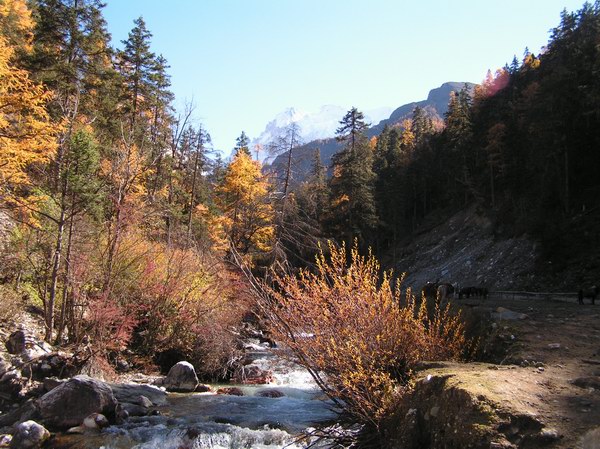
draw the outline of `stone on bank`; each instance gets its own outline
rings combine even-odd
[[[199,382],[194,368],[192,364],[185,361],[181,361],[174,365],[170,370],[163,384],[168,391],[177,392],[194,392]]]

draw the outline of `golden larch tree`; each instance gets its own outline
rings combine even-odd
[[[0,187],[5,195],[7,188],[29,183],[27,168],[34,163],[44,163],[49,160],[56,148],[56,128],[49,123],[46,105],[52,94],[30,79],[28,72],[18,67],[14,61],[15,47],[27,48],[15,42],[25,43],[28,30],[33,24],[26,7],[22,1],[5,0],[0,2],[0,65]],[[16,39],[17,34],[22,38]]]
[[[236,249],[243,254],[248,254],[269,251],[274,234],[274,229],[272,225],[273,210],[268,200],[269,185],[262,173],[260,163],[253,160],[245,151],[238,151],[229,165],[222,183],[219,187],[219,205],[223,213],[222,223],[225,233],[229,238]]]

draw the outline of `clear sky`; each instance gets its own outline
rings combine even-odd
[[[153,36],[151,50],[166,57],[171,67],[172,87],[178,108],[193,98],[196,108],[195,116],[211,133],[215,147],[228,155],[242,129],[251,137],[256,137],[276,114],[289,107],[315,112],[323,105],[357,106],[361,111],[386,106],[395,108],[403,104],[424,99],[429,90],[447,81],[481,82],[488,69],[500,68],[516,54],[520,59],[526,46],[535,53],[548,41],[550,29],[559,23],[561,9],[578,10],[584,0],[387,0],[106,0],[105,16],[115,45],[120,48],[136,17],[143,16]]]

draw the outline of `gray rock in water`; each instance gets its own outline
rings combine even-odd
[[[111,383],[110,386],[115,397],[119,403],[127,403],[140,405],[140,397],[143,396],[151,401],[151,405],[161,406],[166,404],[166,399],[167,393],[156,386],[135,384],[115,384]]]
[[[85,418],[83,422],[83,426],[88,429],[99,430],[109,426],[109,422],[107,418],[103,415],[98,413],[94,413],[89,416]]]
[[[10,335],[5,343],[7,350],[10,354],[20,354],[25,351],[25,341],[26,343],[25,333],[21,330],[19,330],[14,332]]]
[[[17,449],[29,449],[40,448],[45,441],[50,437],[50,433],[46,428],[32,420],[21,423],[17,426],[10,445],[10,448]]]
[[[276,389],[266,389],[268,390],[263,390],[257,393],[257,396],[261,397],[274,398],[278,398],[283,397],[286,395],[284,393]]]
[[[143,395],[140,395],[138,399],[138,404],[141,406],[148,408],[152,407],[153,405],[152,401],[150,399]]]
[[[82,424],[76,427],[71,428],[67,430],[67,433],[78,433],[80,434],[88,432],[97,432],[104,428],[109,426],[108,419],[103,415],[98,413],[94,413],[89,416],[85,418]]]
[[[240,388],[236,387],[223,387],[225,388],[220,388],[217,390],[217,394],[221,395],[245,396],[243,392]]]
[[[138,404],[126,403],[120,403],[122,410],[126,411],[128,416],[144,416],[148,415],[149,411],[150,411],[149,408]]]
[[[93,413],[100,413],[110,417],[114,416],[117,403],[110,386],[104,382],[81,375],[73,378],[51,390],[38,400],[39,411],[44,423],[54,428],[65,429],[80,425],[84,419]]]
[[[194,367],[188,362],[182,361],[174,365],[170,370],[164,382],[164,385],[168,391],[181,392],[194,392],[198,384],[198,379]]]
[[[194,391],[199,393],[208,392],[212,392],[213,390],[211,386],[204,384],[199,384]]]

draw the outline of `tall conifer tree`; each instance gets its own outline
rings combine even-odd
[[[333,175],[330,181],[331,197],[329,221],[332,232],[351,246],[353,238],[357,238],[361,241],[361,245],[365,245],[376,225],[378,220],[375,207],[374,193],[373,150],[365,134],[368,125],[365,121],[363,113],[352,107],[340,122],[340,126],[337,130],[337,140],[344,144],[344,149],[332,157]]]

